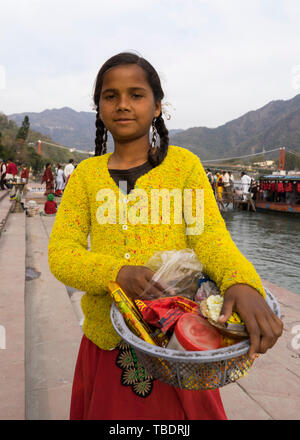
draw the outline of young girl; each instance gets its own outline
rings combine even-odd
[[[144,265],[156,251],[193,248],[203,266],[203,271],[216,282],[225,298],[220,321],[226,321],[234,310],[239,312],[247,327],[251,338],[250,356],[264,352],[275,343],[282,330],[282,325],[267,305],[261,281],[254,268],[239,251],[233,242],[217,207],[213,193],[199,158],[186,149],[169,145],[168,133],[162,115],[162,100],[164,96],[157,73],[146,60],[130,53],[121,53],[108,60],[99,71],[95,84],[94,101],[97,110],[96,121],[95,157],[82,161],[71,175],[63,196],[49,242],[49,262],[52,273],[63,283],[85,292],[81,304],[84,315],[83,335],[75,370],[71,403],[71,419],[127,420],[150,419],[154,420],[215,419],[227,419],[218,391],[189,391],[169,386],[142,374],[130,349],[122,344],[110,321],[111,297],[108,290],[108,281],[116,281],[131,298],[145,297],[145,289],[150,297],[159,296],[164,288],[158,283],[149,283],[154,273]],[[152,189],[204,190],[204,229],[188,235],[185,221],[175,221],[171,208],[170,222],[164,221],[161,207],[150,206]],[[148,215],[129,222],[137,194],[148,195]],[[106,153],[107,131],[113,135],[114,153]],[[145,201],[141,196],[140,212],[144,213]],[[159,221],[152,221],[157,213],[159,209]],[[153,132],[151,143],[149,133],[152,125]],[[88,250],[88,237],[90,233],[90,250]],[[155,141],[158,133],[160,139],[159,144]]]

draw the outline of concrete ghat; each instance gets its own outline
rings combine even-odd
[[[282,318],[284,325],[283,333],[273,348],[258,358],[254,363],[247,377],[241,379],[235,383],[224,387],[220,390],[226,412],[229,419],[236,420],[250,419],[257,420],[273,419],[278,420],[298,420],[300,415],[300,349],[296,350],[292,345],[292,341],[295,336],[291,330],[296,324],[300,325],[300,296],[263,279],[263,284],[274,294],[280,305]]]
[[[0,240],[0,345],[0,420],[13,420],[25,418],[25,405],[24,400],[25,392],[24,343],[25,311],[24,307],[25,269],[25,217],[23,213],[16,213],[9,216]]]
[[[72,383],[76,359],[82,334],[66,289],[50,272],[48,264],[48,235],[41,216],[27,217],[27,243],[26,266],[32,268],[41,274],[38,278],[26,281],[25,296],[26,318],[26,419],[68,419]]]
[[[71,391],[74,369],[82,333],[80,323],[82,316],[79,303],[82,293],[68,289],[54,278],[49,270],[47,256],[48,238],[55,218],[38,216],[26,219],[26,266],[34,269],[40,276],[25,282],[25,311],[24,309],[25,233],[25,216],[21,214],[11,214],[7,223],[6,231],[0,241],[1,293],[0,300],[1,324],[6,326],[8,338],[6,350],[0,350],[0,390],[0,419],[68,419]],[[284,331],[282,336],[273,348],[256,360],[247,377],[220,389],[227,416],[231,420],[299,419],[300,409],[300,350],[292,349],[292,329],[296,324],[300,324],[300,296],[264,280],[265,286],[269,288],[279,301],[284,325]],[[26,376],[24,365],[24,340],[26,351]]]

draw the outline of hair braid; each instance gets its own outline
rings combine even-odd
[[[95,149],[95,156],[99,156],[105,154],[106,152],[106,145],[104,137],[105,131],[105,127],[102,121],[99,116],[99,107],[97,107],[96,119],[95,124],[96,128]]]
[[[169,144],[169,140],[168,131],[161,113],[160,114],[156,119],[155,122],[155,126],[159,135],[160,139],[160,145],[159,147],[154,154],[151,151],[151,147],[148,154],[148,159],[149,161],[154,167],[157,166],[163,161],[167,154]]]

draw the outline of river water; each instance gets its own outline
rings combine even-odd
[[[258,273],[262,278],[300,295],[300,218],[293,217],[285,214],[239,211],[228,210],[222,214],[232,238],[239,249],[255,267]]]

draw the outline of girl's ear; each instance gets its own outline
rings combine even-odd
[[[159,101],[155,103],[155,110],[154,117],[156,118],[161,114],[162,108],[161,101]]]

